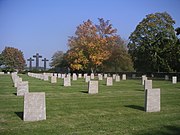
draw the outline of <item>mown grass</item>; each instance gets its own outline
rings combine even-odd
[[[104,81],[99,81],[99,93],[94,95],[89,95],[87,92],[87,82],[86,84],[82,78],[77,81],[72,81],[72,87],[62,87],[63,82],[62,79],[58,79],[58,83],[54,84],[33,78],[29,77],[26,75],[20,75],[23,79],[29,81],[29,86],[30,92],[46,92],[46,106],[47,120],[34,122],[25,122],[22,120],[23,110],[23,97],[16,97],[16,90],[13,86],[10,75],[0,75],[0,134],[5,135],[9,134],[16,135],[61,135],[65,134],[72,135],[120,135],[162,135],[167,134],[169,135],[180,134],[180,83],[173,84],[169,81],[165,81],[153,80],[153,88],[161,88],[161,112],[149,113],[144,112],[144,91],[140,80],[131,80],[116,82],[115,81],[113,86],[106,86]]]

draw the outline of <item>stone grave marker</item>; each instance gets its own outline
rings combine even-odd
[[[98,92],[98,81],[89,81],[88,86],[88,93],[91,94],[97,94]]]
[[[46,109],[45,96],[45,92],[33,92],[31,93],[25,93],[24,96],[24,105],[23,120],[26,121],[33,121],[46,120]]]
[[[165,80],[169,80],[169,76],[167,75],[165,75]]]
[[[104,74],[104,78],[107,78],[107,74]]]
[[[122,80],[126,80],[126,74],[123,74],[122,76]]]
[[[160,110],[160,89],[158,88],[154,89],[149,89],[145,90],[145,111],[148,112],[159,112]]]
[[[89,82],[90,80],[90,76],[86,76],[85,81],[85,82]]]
[[[23,82],[18,82],[17,85],[17,96],[24,96],[24,94],[29,92],[29,88],[28,81],[21,81]]]
[[[78,78],[82,78],[82,74],[78,74]]]
[[[144,74],[142,77],[142,85],[144,85],[145,81],[146,79],[147,81],[147,78]]]
[[[115,80],[117,82],[121,81],[120,80],[120,76],[118,75],[116,75]]]
[[[106,80],[106,85],[108,86],[112,86],[113,84],[113,78],[111,77],[107,77]]]
[[[94,79],[94,73],[91,73],[90,78],[93,79]]]
[[[71,86],[71,81],[70,77],[65,77],[64,80],[64,86]]]
[[[145,90],[148,89],[152,89],[152,80],[145,80],[144,90],[145,88]]]
[[[51,76],[51,83],[57,83],[57,77],[55,76]]]
[[[173,76],[172,79],[172,83],[175,84],[177,83],[177,76]]]
[[[77,76],[74,72],[73,74],[73,76],[72,80],[77,80]]]

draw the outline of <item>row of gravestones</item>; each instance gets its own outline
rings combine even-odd
[[[24,109],[23,120],[26,121],[30,121],[45,120],[46,118],[46,112],[45,97],[45,93],[43,92],[37,92],[29,93],[29,89],[28,82],[26,81],[22,81],[22,77],[21,79],[17,74],[18,73],[12,73],[12,78],[14,83],[14,87],[17,87],[17,95],[20,96],[24,96]],[[150,112],[155,112],[160,111],[160,90],[159,88],[155,89],[152,89],[152,80],[148,80],[146,76],[142,76],[142,85],[144,85],[145,93],[145,111]],[[93,81],[89,79],[94,79],[94,75],[92,74],[89,76],[85,74],[85,80],[88,80],[88,93],[91,94],[97,94],[98,92],[98,81]],[[48,73],[40,74],[28,73],[28,75],[33,77],[45,80],[45,81],[48,80],[49,76],[51,76],[51,81],[53,83],[55,82],[52,80],[58,80],[52,78],[56,78],[58,77],[51,75],[53,74],[46,74]],[[112,77],[107,77],[106,85],[108,86],[112,85],[113,81],[114,78],[118,80],[120,80],[120,76],[119,75],[115,75]],[[66,80],[66,78],[71,81],[71,77],[70,74],[67,75],[62,75],[60,76]],[[121,80],[126,80],[126,75],[124,74],[122,78],[124,78]],[[98,74],[99,81],[102,77],[101,74]],[[77,78],[78,77],[74,74],[73,73],[73,78]],[[177,77],[172,77],[175,78],[177,82]]]
[[[0,75],[4,75],[5,73],[4,72],[0,72]],[[7,72],[7,74],[10,74],[10,72]]]
[[[26,121],[32,121],[45,120],[46,118],[46,111],[45,96],[45,92],[29,92],[29,88],[28,81],[22,81],[22,77],[21,79],[17,74],[18,73],[12,73],[11,75],[14,85],[17,89],[17,96],[24,96],[24,105],[23,120]]]

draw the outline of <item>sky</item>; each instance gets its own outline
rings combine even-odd
[[[44,58],[49,59],[48,65],[51,60],[51,58],[56,51],[62,51],[66,52],[68,49],[68,37],[74,36],[77,26],[81,24],[89,19],[98,25],[98,18],[104,18],[104,20],[110,20],[110,22],[118,31],[117,33],[126,41],[130,35],[135,29],[139,22],[149,14],[159,12],[166,12],[170,14],[172,18],[176,21],[174,28],[180,27],[180,0],[0,0],[0,54],[6,46],[17,48],[22,51],[26,60],[31,57],[38,52]],[[40,66],[43,66],[43,62],[41,60]],[[35,66],[35,60],[32,65]],[[26,63],[29,65],[29,62]]]

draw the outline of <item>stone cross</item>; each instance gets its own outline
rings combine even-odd
[[[41,58],[43,57],[38,54],[40,53],[35,53],[37,54],[32,56],[35,58],[36,58],[36,69],[40,68],[39,67],[39,58]]]
[[[33,61],[35,60],[30,57],[30,58],[26,60],[29,61],[29,70],[32,70],[32,61]]]
[[[46,70],[46,62],[50,60],[47,59],[45,58],[41,60],[44,61],[44,70]]]

